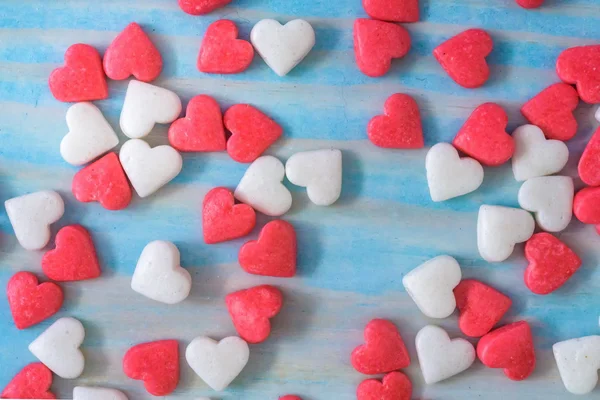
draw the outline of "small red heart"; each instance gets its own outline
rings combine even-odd
[[[58,312],[63,302],[63,293],[61,289],[57,284],[50,282],[39,284],[37,277],[33,274],[28,272],[19,272],[12,276],[7,285],[7,295],[10,308],[15,325],[19,329],[24,329],[34,325],[48,318]]]
[[[238,35],[238,29],[234,22],[227,20],[218,20],[209,25],[201,45],[197,63],[197,67],[200,72],[223,74],[230,74],[242,72],[248,68],[253,60],[254,52],[252,44],[246,40],[237,39]]]
[[[282,220],[276,220],[268,223],[264,226],[259,235],[258,240],[245,243],[240,250],[238,259],[241,266],[246,272],[258,275],[278,277],[291,277],[295,275],[296,269],[297,246],[295,230],[291,224]]]
[[[540,7],[544,2],[544,0],[515,0],[518,5],[524,8],[529,9]]]
[[[225,126],[232,134],[227,143],[227,150],[232,159],[241,163],[249,163],[255,160],[282,135],[283,131],[280,125],[259,110],[247,104],[238,104],[231,107],[225,112],[224,119]]]
[[[537,233],[528,240],[525,246],[525,256],[529,262],[524,275],[525,285],[534,293],[542,295],[551,293],[560,287],[578,270],[581,265],[581,259],[567,245],[554,236],[548,233]]]
[[[69,225],[60,229],[56,236],[56,248],[45,253],[41,262],[44,273],[51,279],[57,281],[76,281],[96,278],[100,276],[101,272],[94,245],[90,234],[85,228],[79,225]]]
[[[424,147],[424,143],[420,113],[418,106],[414,99],[409,95],[397,93],[391,96],[386,101],[384,107],[384,115],[379,115],[373,118],[369,123],[367,130],[368,136],[371,142],[377,146],[385,148],[415,149]]]
[[[281,397],[280,396],[279,400],[302,400],[302,398],[298,396],[294,395],[286,395]]]
[[[0,395],[1,399],[56,399],[56,397],[50,390],[52,383],[52,373],[44,364],[38,362],[27,365],[9,382]]]
[[[483,164],[489,166],[497,166],[503,164],[511,158],[514,152],[515,147],[513,139],[506,131],[508,120],[507,114],[499,105],[492,103],[486,103],[476,108],[459,131],[453,141],[453,145],[461,151],[474,158]]]
[[[561,80],[567,83],[576,85],[580,97],[584,102],[592,104],[600,103],[600,45],[572,47],[562,52],[558,57],[556,67],[557,73]]]
[[[65,65],[52,71],[49,78],[49,86],[53,95],[57,100],[65,102],[76,102],[107,99],[108,95],[108,89],[102,65],[102,61],[98,52],[94,47],[84,44],[76,44],[69,47],[64,55]]]
[[[211,97],[206,95],[200,95],[192,98],[187,106],[186,112],[186,116],[173,122],[168,131],[168,136],[170,144],[179,151],[190,152],[203,152],[222,151],[226,149],[226,140],[221,111],[219,104]]]
[[[566,141],[574,137],[577,132],[578,126],[577,121],[572,112],[577,108],[579,101],[579,97],[576,90],[570,85],[562,83],[558,83],[550,86],[542,91],[523,105],[521,112],[531,123],[541,128],[547,138]]]
[[[489,77],[489,68],[485,58],[490,54],[493,48],[493,41],[489,34],[485,31],[480,29],[469,29],[449,39],[434,49],[433,54],[442,67],[455,82],[466,88],[476,88],[481,86],[486,82]]]
[[[363,0],[362,3],[367,14],[372,18],[378,20],[398,22],[417,22],[419,19],[419,7],[418,0]]]
[[[271,330],[271,325],[269,319],[277,315],[281,309],[283,302],[283,297],[281,291],[275,287],[267,285],[262,285],[228,294],[226,297],[226,304],[236,330],[243,339],[250,343],[261,343],[267,339]]]
[[[598,128],[589,141],[580,159],[578,166],[578,172],[580,177],[583,182],[591,186],[600,186],[600,128]]]
[[[245,204],[236,204],[232,192],[225,188],[219,187],[211,190],[207,193],[204,199],[202,216],[203,224],[203,234],[205,243],[212,244],[239,238],[249,234],[255,226],[256,220],[256,215],[253,208]]]
[[[146,82],[152,81],[160,75],[163,64],[161,54],[141,27],[141,26],[134,22],[128,25],[113,41],[106,50],[103,60],[104,70],[107,76],[114,80],[123,80],[128,78],[132,75],[138,80]]]
[[[464,279],[454,289],[454,294],[457,306],[460,312],[459,323],[460,330],[466,335],[472,337],[479,337],[484,335],[489,332],[508,310],[512,303],[511,299],[507,296],[493,288],[479,281],[472,279]]]
[[[410,400],[412,393],[412,384],[406,375],[397,371],[388,374],[383,378],[382,382],[376,379],[367,379],[360,383],[357,389],[357,400]]]
[[[407,30],[401,26],[393,23],[367,19],[357,19],[354,24],[354,45],[355,57],[358,68],[366,75],[372,77],[379,77],[384,75],[390,70],[392,59],[404,57],[410,49],[411,45],[411,39]]]
[[[393,323],[387,320],[381,319],[374,319],[367,324],[364,331],[365,344],[355,348],[351,355],[351,362],[354,368],[359,372],[371,375],[389,372],[409,366],[410,362],[410,357],[399,331]]]
[[[578,220],[585,224],[600,224],[600,187],[588,187],[579,191],[575,196],[573,209],[574,213]]]
[[[81,202],[87,202],[98,201],[105,209],[112,210],[120,210],[126,208],[130,203],[132,196],[132,191],[121,165],[118,156],[114,153],[109,153],[98,160],[82,169],[74,175],[72,185],[72,191],[75,198]]]
[[[223,7],[230,3],[233,0],[178,0],[179,7],[185,12],[192,15],[202,15],[207,14],[218,8]]]
[[[491,332],[482,337],[477,345],[477,353],[478,357],[483,364],[490,368],[503,368],[503,372],[509,379],[517,381],[524,380],[532,373],[535,368],[536,361],[532,335],[529,325],[526,321],[520,321],[506,325]]]
[[[147,391],[154,396],[164,396],[169,394],[174,391],[178,384],[179,380],[179,353],[178,342],[175,340],[162,340],[153,342],[144,343],[133,346],[126,353],[123,359],[123,371],[129,378],[137,380],[142,380]]]

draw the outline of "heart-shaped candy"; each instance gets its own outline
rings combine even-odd
[[[419,5],[418,0],[362,0],[363,7],[367,14],[372,18],[378,20],[398,22],[417,22],[419,19]]]
[[[16,374],[3,390],[0,395],[0,399],[56,399],[56,397],[50,390],[52,383],[52,373],[44,364],[37,362],[26,365],[17,375]]]
[[[408,367],[410,364],[410,357],[403,340],[397,328],[392,322],[382,319],[374,319],[367,324],[364,331],[365,344],[355,348],[351,355],[351,362],[354,368],[359,372],[370,375],[390,372],[399,369]]]
[[[569,48],[561,53],[557,59],[556,67],[557,73],[561,80],[567,83],[576,85],[580,98],[585,102],[593,104],[600,103],[600,45],[589,45]]]
[[[535,221],[529,212],[521,209],[508,207],[487,205],[482,205],[479,210],[477,228],[477,242],[479,253],[487,262],[500,262],[505,260],[512,254],[515,244],[527,241],[533,234],[535,227]]]
[[[238,35],[238,29],[234,22],[227,20],[218,20],[209,25],[202,42],[197,62],[197,67],[200,72],[223,74],[230,74],[242,72],[248,68],[253,60],[254,50],[251,43],[245,40],[237,39]]]
[[[600,186],[600,128],[598,128],[588,142],[579,162],[578,167],[579,176],[583,182],[591,186]]]
[[[406,375],[401,372],[396,371],[388,374],[380,381],[376,379],[367,379],[360,383],[357,389],[357,400],[410,400],[412,393],[412,384]]]
[[[7,293],[8,301],[13,319],[17,328],[24,329],[34,325],[48,318],[58,312],[63,302],[63,293],[60,287],[54,283],[50,282],[39,284],[37,278],[34,274],[27,272],[18,272],[9,279],[7,286]]]
[[[127,351],[123,359],[123,371],[129,378],[137,380],[142,380],[147,391],[154,396],[165,396],[174,391],[178,384],[180,368],[179,365],[179,349],[177,340],[162,340],[158,341],[139,344],[132,347]]]
[[[598,370],[600,370],[600,335],[581,337],[555,343],[552,348],[561,378],[566,389],[571,393],[581,395],[592,392],[596,386],[598,381]]]
[[[524,209],[535,213],[536,220],[539,226],[543,229],[550,232],[558,232],[564,230],[570,222],[572,217],[574,189],[573,181],[571,177],[563,176],[543,176],[529,179],[523,183],[519,191],[518,196],[519,205]]]
[[[286,395],[278,398],[280,399],[278,400],[301,400],[303,399],[298,396],[294,395]]]
[[[573,210],[575,215],[582,223],[589,224],[600,224],[600,187],[588,187],[579,191],[575,196]]]
[[[178,0],[179,7],[185,12],[192,15],[202,15],[207,14],[218,8],[223,7],[230,3],[233,0]]]
[[[322,206],[328,206],[336,202],[341,193],[342,179],[342,154],[340,150],[334,149],[300,152],[291,156],[286,163],[285,168],[286,175],[288,179],[292,184],[307,188],[307,194],[309,198],[314,204]]]
[[[219,104],[212,97],[205,95],[200,95],[192,98],[187,106],[186,112],[186,116],[177,120],[171,124],[168,133],[169,143],[176,149],[180,151],[201,152],[222,151],[226,149],[226,140],[222,116]]]
[[[544,0],[515,0],[518,5],[524,8],[529,9],[540,7],[544,2]]]
[[[595,114],[594,116],[597,121],[600,122],[600,108],[599,106],[596,110]]]
[[[261,285],[249,289],[243,290],[228,294],[225,299],[228,310],[237,331],[242,338],[250,343],[261,343],[267,339],[271,330],[271,325],[269,319],[275,317],[279,312],[283,304],[283,296],[280,290],[275,287],[267,285]]]
[[[514,177],[518,181],[524,181],[531,178],[553,174],[561,171],[568,161],[569,155],[569,150],[565,143],[559,140],[547,140],[544,135],[541,129],[534,125],[524,125],[519,127],[514,131],[512,136],[515,144],[515,150],[512,160],[512,168]]]
[[[410,96],[405,94],[398,93],[389,97],[386,101],[384,107],[384,115],[379,115],[370,120],[367,130],[367,133],[370,141],[377,146],[385,148],[416,149],[424,147],[421,118],[418,106],[414,99]]]
[[[60,229],[55,238],[56,248],[45,253],[41,261],[42,268],[45,274],[51,279],[57,281],[77,281],[98,278],[101,273],[100,267],[96,253],[95,247],[90,234],[82,225],[69,225]]]
[[[110,388],[77,386],[73,390],[73,400],[128,400],[127,396],[122,392],[118,390]]]
[[[214,188],[206,194],[203,203],[202,219],[203,223],[203,234],[205,243],[212,244],[235,239],[246,235],[250,233],[254,227],[256,222],[256,215],[253,208],[245,204],[235,204],[234,196],[227,188]]]

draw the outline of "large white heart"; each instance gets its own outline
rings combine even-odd
[[[48,242],[50,238],[50,225],[60,219],[64,213],[64,203],[60,195],[53,191],[41,191],[9,199],[5,201],[5,206],[7,214],[15,232],[16,237],[22,247],[28,250],[38,250],[43,248]]]
[[[535,213],[536,220],[538,224],[543,230],[551,232],[558,232],[563,230],[567,227],[571,220],[572,216],[574,192],[574,185],[571,177],[561,176],[549,176],[532,178],[524,182],[521,187],[518,194],[519,205],[524,209]]]
[[[148,135],[156,123],[165,124],[169,123],[178,118],[181,112],[182,108],[181,102],[178,96],[170,90],[135,80],[131,80],[128,87],[120,117],[120,125],[122,130],[125,135],[131,138],[140,138]]]
[[[564,142],[557,140],[547,140],[540,128],[534,125],[524,125],[519,127],[514,131],[512,136],[515,144],[515,152],[512,158],[512,168],[514,176],[517,181],[524,181],[531,178],[553,174],[561,171],[568,161],[569,156],[569,152],[568,148]]]
[[[85,336],[85,331],[81,322],[74,318],[67,317],[58,319],[32,342],[28,347],[31,353],[35,356],[52,371],[57,375],[65,379],[74,379],[80,376],[83,371],[85,363],[84,357],[79,348],[83,341]]]
[[[426,157],[426,165],[427,179],[431,197],[434,202],[443,201],[475,191],[482,184],[484,176],[484,170],[480,163],[474,159],[466,157],[460,158],[458,152],[451,144],[445,143],[438,143],[429,150]]]
[[[269,216],[280,216],[286,213],[290,208],[292,204],[292,196],[288,189],[282,184],[285,174],[285,169],[283,164],[276,158],[272,156],[262,156],[255,160],[248,168],[238,185],[234,193],[235,198],[242,202],[250,205],[257,210]]]
[[[307,194],[310,200],[315,204],[324,206],[328,206],[334,203],[339,197],[341,193],[342,179],[342,154],[340,150],[332,149],[324,150],[309,151],[297,153],[291,156],[286,163],[285,168],[286,175],[289,181],[293,184],[307,188]]]
[[[121,148],[119,155],[120,160],[124,170],[134,188],[139,196],[143,198],[150,195],[166,184],[178,175],[182,168],[182,157],[175,149],[167,145],[163,145],[151,148],[149,144],[142,140],[136,139],[130,139]]]
[[[258,22],[253,28],[250,35],[251,41],[256,50],[261,56],[269,67],[280,76],[284,76],[303,60],[313,47],[315,43],[315,33],[312,27],[307,21],[299,19],[293,20],[282,26],[279,22],[272,19],[265,19]]]
[[[118,390],[110,388],[78,386],[73,389],[73,400],[128,400],[127,396],[122,392]]]
[[[186,348],[186,360],[195,373],[213,389],[217,391],[221,391],[227,387],[239,374],[243,370],[249,359],[249,348],[247,343],[242,339],[236,336],[228,337],[218,342],[208,337],[201,336],[194,339]]]
[[[533,234],[535,227],[535,221],[529,212],[521,209],[508,207],[487,205],[482,205],[479,210],[477,228],[477,236],[478,248],[481,256],[488,262],[500,262],[505,260],[512,254],[515,244],[527,241]]]
[[[177,248],[173,243],[166,241],[153,241],[145,246],[138,260],[131,282],[131,288],[135,291],[151,299],[168,304],[176,304],[188,297],[191,288],[192,280],[188,271],[180,266],[180,254]]]
[[[561,378],[566,389],[573,394],[585,394],[589,393],[596,387],[598,380],[598,372],[600,369],[600,336],[596,335],[572,339],[560,342],[553,345],[553,352],[559,371]]]
[[[69,131],[62,140],[60,146],[60,153],[64,160],[73,165],[82,165],[91,161],[110,150],[118,145],[119,139],[114,131],[99,109],[91,103],[85,102],[75,104],[68,109],[66,116],[66,120]]]

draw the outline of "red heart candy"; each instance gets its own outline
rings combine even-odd
[[[577,132],[578,125],[573,113],[579,102],[579,97],[576,90],[570,85],[562,83],[557,83],[548,87],[524,104],[520,112],[533,124],[541,128],[547,138],[566,141],[574,137]]]
[[[534,293],[543,295],[551,293],[560,287],[578,270],[581,265],[581,260],[571,249],[556,237],[548,233],[537,233],[528,240],[525,246],[525,256],[529,262],[524,275],[524,279],[527,287]]]
[[[367,14],[373,19],[380,20],[398,22],[417,22],[419,19],[419,7],[418,0],[363,0],[362,3]]]
[[[52,373],[44,364],[38,362],[27,365],[9,382],[0,395],[1,399],[56,399],[56,397],[50,390],[52,383]]]
[[[412,393],[412,384],[406,375],[397,371],[388,374],[383,378],[382,382],[376,379],[367,379],[360,383],[357,389],[357,400],[410,400]]]
[[[238,29],[234,22],[227,20],[219,20],[209,25],[201,45],[197,63],[197,67],[200,72],[210,73],[227,74],[238,73],[247,69],[253,60],[254,50],[250,42],[244,40],[238,39]]]
[[[252,274],[277,277],[291,277],[295,275],[296,269],[297,246],[295,230],[291,224],[282,220],[275,220],[266,224],[260,232],[258,240],[245,243],[240,250],[238,258],[241,266],[245,271]]]
[[[76,199],[81,202],[88,202],[97,201],[105,208],[109,210],[120,210],[126,208],[130,203],[132,196],[132,191],[121,165],[118,156],[114,153],[109,153],[98,160],[82,169],[74,175],[72,185],[72,192]]]
[[[225,126],[232,134],[227,143],[227,150],[232,159],[241,163],[249,163],[255,160],[282,135],[283,131],[280,125],[259,110],[247,104],[238,104],[229,108],[224,115],[224,122]]]
[[[512,303],[511,299],[507,296],[493,288],[479,281],[472,279],[464,279],[454,288],[454,294],[457,306],[460,312],[459,323],[459,327],[464,334],[471,337],[479,337],[484,335],[489,332],[508,310]]]
[[[491,332],[482,337],[477,345],[477,353],[478,357],[483,364],[490,368],[503,368],[503,372],[509,379],[518,381],[526,379],[534,370],[536,362],[532,335],[529,325],[526,321],[519,321],[511,324],[506,325]]]
[[[164,396],[169,394],[174,391],[178,384],[179,380],[179,353],[178,342],[175,340],[162,340],[153,342],[139,344],[132,347],[127,351],[123,359],[123,371],[130,378],[137,380],[142,380],[147,391],[154,396]]]
[[[209,191],[204,198],[202,218],[203,222],[203,234],[205,243],[212,244],[235,239],[246,235],[250,233],[254,227],[256,222],[256,215],[253,208],[245,204],[235,204],[234,196],[228,189],[220,187]]]
[[[233,0],[178,0],[179,7],[185,12],[192,15],[201,15],[209,13],[214,10],[218,8],[223,7],[231,2]]]
[[[583,101],[591,104],[600,103],[600,45],[590,45],[570,48],[562,52],[558,57],[556,67],[557,73],[561,80],[567,83],[576,85],[580,97]]]
[[[504,110],[499,105],[492,103],[486,103],[476,108],[459,131],[453,141],[453,145],[461,151],[474,158],[483,164],[489,166],[497,166],[503,164],[511,158],[514,152],[515,147],[513,139],[506,131],[506,127],[508,122],[508,118]]]
[[[579,176],[583,182],[591,186],[600,186],[600,128],[598,128],[589,141],[580,159],[578,167]]]
[[[530,9],[539,7],[544,4],[544,0],[515,0],[518,5],[524,8]]]
[[[357,19],[354,24],[354,45],[355,57],[358,68],[366,75],[372,77],[377,77],[385,75],[390,69],[392,59],[404,57],[408,52],[411,46],[411,41],[410,36],[407,30],[401,26],[393,23],[367,19]]]
[[[286,395],[281,397],[280,396],[279,400],[302,400],[302,398],[298,396],[292,395]]]
[[[133,22],[128,25],[113,41],[106,50],[103,60],[104,70],[107,76],[114,80],[123,80],[128,78],[132,75],[138,80],[146,82],[150,82],[159,76],[163,65],[161,54],[143,30],[137,23]]]
[[[584,224],[600,224],[600,187],[588,187],[579,191],[575,196],[573,206],[573,210],[576,217]]]
[[[491,37],[486,31],[479,29],[469,29],[449,39],[434,49],[433,54],[442,67],[455,82],[466,88],[476,88],[482,86],[487,80],[489,76],[489,68],[485,58],[490,54],[493,48],[493,42]]]
[[[12,276],[7,285],[7,295],[10,308],[15,324],[18,329],[24,329],[34,325],[48,318],[58,312],[63,302],[63,293],[60,287],[54,283],[49,282],[38,284],[38,279],[34,274],[27,272],[19,272]]]
[[[249,343],[260,343],[267,339],[271,330],[271,325],[269,320],[278,314],[283,304],[283,296],[279,289],[275,287],[267,285],[263,285],[235,292],[227,295],[226,300],[227,307],[235,327],[240,336]]]
[[[386,101],[384,107],[384,115],[379,115],[373,118],[369,123],[367,130],[368,137],[372,143],[379,147],[388,148],[414,149],[423,147],[424,143],[420,113],[418,106],[414,99],[409,95],[397,93],[391,96]]]
[[[76,281],[96,278],[100,276],[101,272],[94,245],[90,234],[85,228],[79,225],[69,225],[60,229],[56,236],[56,248],[45,253],[41,262],[44,273],[51,279],[57,281]]]
[[[351,362],[354,368],[359,372],[370,375],[384,373],[407,367],[410,363],[410,358],[408,352],[401,336],[395,325],[390,321],[382,319],[374,319],[367,324],[364,331],[365,344],[355,348],[351,355]]]
[[[108,89],[102,65],[102,61],[98,52],[94,47],[84,44],[76,44],[69,47],[64,55],[65,65],[52,71],[49,78],[49,86],[53,95],[57,100],[65,102],[77,102],[106,99],[108,96]]]

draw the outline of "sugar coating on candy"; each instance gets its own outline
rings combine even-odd
[[[553,235],[546,233],[537,233],[528,240],[525,246],[525,256],[529,262],[524,275],[524,281],[527,286],[533,293],[540,294],[548,294],[558,289],[578,270],[581,265],[581,258],[565,244]]]
[[[573,210],[575,215],[581,223],[590,224],[600,224],[600,187],[588,187],[579,191],[575,196]]]
[[[208,192],[204,198],[202,212],[203,235],[205,243],[212,244],[239,238],[249,234],[255,226],[256,220],[256,215],[253,208],[245,204],[235,204],[235,200],[233,195],[227,188],[215,188]]]
[[[533,234],[535,227],[535,221],[529,212],[521,209],[508,207],[488,205],[482,205],[479,210],[477,226],[477,242],[479,253],[487,262],[500,262],[505,260],[512,254],[515,244],[527,241]]]
[[[531,178],[542,176],[551,175],[562,170],[568,161],[569,155],[569,151],[567,145],[560,140],[546,139],[541,129],[534,125],[524,125],[517,128],[512,135],[515,145],[515,150],[512,160],[512,168],[514,177],[518,181],[524,181]]]
[[[253,60],[254,50],[251,43],[245,40],[237,39],[238,35],[238,29],[234,22],[227,20],[218,20],[209,25],[202,42],[197,62],[197,67],[200,72],[224,74],[229,74],[242,72],[248,68]]]
[[[544,0],[515,0],[518,5],[524,8],[529,9],[540,7],[544,2]]]
[[[103,60],[104,71],[109,78],[116,80],[123,80],[129,78],[132,74],[138,81],[148,82],[152,81],[159,76],[163,65],[161,54],[138,23],[132,22],[114,39],[107,49],[104,55]]]
[[[217,9],[225,6],[233,0],[178,0],[179,7],[185,12],[192,15],[202,15],[207,14]]]
[[[342,187],[342,151],[335,149],[320,150],[301,152],[296,153],[289,158],[285,166],[286,176],[291,183],[302,187],[306,187],[308,197],[314,204],[322,206],[329,206],[336,202],[340,196]]]
[[[490,54],[493,48],[493,43],[492,39],[488,33],[481,29],[469,29],[449,39],[434,49],[433,55],[443,68],[454,81],[465,88],[476,88],[482,86],[487,80],[489,76],[489,68],[485,58]]]
[[[108,89],[102,65],[102,60],[97,50],[92,46],[85,44],[76,44],[69,47],[65,53],[64,57],[65,65],[52,71],[49,78],[49,88],[55,98],[60,101],[67,102],[78,102],[107,99],[108,95]]]
[[[158,341],[139,344],[132,347],[127,351],[123,359],[123,371],[129,378],[143,381],[146,391],[155,396],[164,396],[169,394],[175,390],[179,381],[180,370],[179,363],[179,348],[177,340],[162,340]]]
[[[388,148],[411,149],[423,148],[424,144],[420,112],[417,103],[410,95],[398,93],[389,97],[386,101],[384,107],[384,114],[376,116],[370,121],[367,130],[369,140],[378,147]]]
[[[88,231],[81,225],[69,225],[60,229],[56,236],[56,248],[45,253],[41,262],[42,268],[45,274],[51,279],[57,281],[76,281],[96,278],[100,276],[101,271],[92,237]]]
[[[374,19],[386,21],[401,22],[417,22],[419,19],[419,4],[418,0],[362,0],[363,7],[368,15]]]
[[[600,186],[600,127],[594,133],[592,137],[589,141],[579,161],[578,168],[579,176],[583,182],[591,186]]]
[[[580,97],[584,102],[592,104],[600,103],[600,45],[583,46],[574,47],[564,50],[559,56],[557,60],[556,69],[558,76],[565,82],[571,84],[575,84]]]
[[[39,362],[29,364],[19,371],[7,385],[0,394],[0,398],[5,399],[56,399],[56,397],[50,390],[52,383],[52,372],[43,364]]]
[[[410,400],[412,393],[412,384],[406,375],[401,372],[395,371],[384,376],[382,380],[374,379],[368,379],[361,382],[357,388],[357,400]]]
[[[384,75],[390,70],[392,59],[404,57],[410,49],[411,45],[411,40],[409,32],[403,27],[397,24],[374,20],[366,19],[357,19],[354,24],[354,32],[353,30],[355,59],[358,67],[365,75],[372,77],[379,77]]]
[[[573,178],[565,176],[548,176],[532,178],[523,183],[519,191],[518,196],[519,205],[524,209],[535,213],[535,217],[538,225],[543,229],[550,232],[559,232],[565,229],[569,224],[572,217],[574,190]]]
[[[226,140],[221,111],[219,104],[211,97],[206,95],[200,95],[192,98],[187,106],[186,112],[186,116],[177,120],[171,124],[168,133],[169,142],[171,146],[180,151],[189,152],[203,152],[222,151],[226,149]]]
[[[127,396],[122,392],[118,390],[110,388],[94,387],[78,386],[73,389],[73,400],[128,400]]]
[[[9,279],[6,290],[8,301],[15,326],[19,329],[24,329],[37,324],[55,314],[61,308],[63,301],[63,293],[61,288],[57,284],[50,282],[39,284],[37,278],[34,274],[27,272],[18,272]]]
[[[552,348],[555,360],[563,383],[565,387],[570,393],[582,395],[592,392],[596,386],[598,381],[598,370],[600,370],[600,335],[593,335],[584,337],[571,339],[555,343]]]
[[[351,362],[353,366],[358,372],[371,375],[385,373],[410,366],[410,357],[403,340],[396,326],[390,321],[383,319],[373,319],[365,327],[364,334],[365,344],[355,348],[351,355]]]

